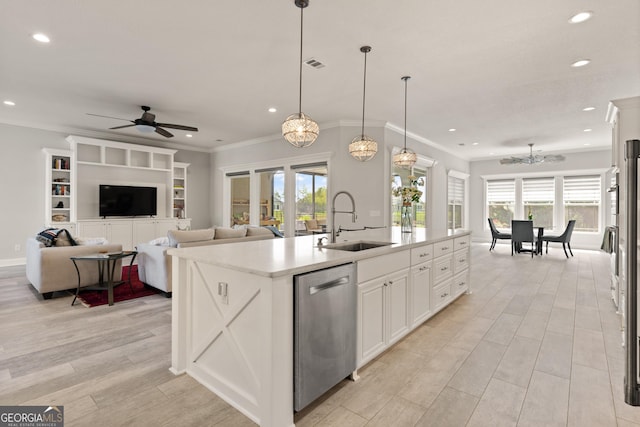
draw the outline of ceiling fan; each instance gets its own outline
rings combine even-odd
[[[140,119],[131,120],[114,117],[95,114],[87,113],[89,115],[128,121],[133,124],[113,127],[108,129],[120,129],[135,126],[139,131],[144,133],[155,132],[167,138],[175,136],[163,128],[168,128],[188,131],[197,132],[199,128],[181,125],[155,122],[155,114],[149,112],[151,108],[147,106],[141,106],[143,113]]]
[[[500,164],[527,164],[531,165],[546,162],[556,162],[565,160],[565,157],[561,155],[533,155],[532,149],[534,144],[532,143],[527,144],[530,148],[530,152],[529,156],[504,158],[500,160]]]

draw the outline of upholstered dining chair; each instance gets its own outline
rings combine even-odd
[[[503,233],[497,230],[492,218],[488,218],[488,220],[491,232],[492,237],[492,241],[489,250],[493,250],[498,239],[503,239],[510,240],[511,238],[511,234],[507,233]]]
[[[546,253],[548,253],[548,246],[549,242],[553,242],[562,243],[564,252],[567,258],[570,256],[567,253],[567,246],[572,257],[573,255],[570,245],[570,241],[573,230],[575,226],[575,220],[570,220],[564,232],[560,236],[546,235],[542,235],[542,241],[546,243]]]
[[[512,234],[511,241],[512,253],[512,257],[515,250],[519,251],[522,247],[522,243],[531,243],[531,257],[533,257],[535,250],[535,239],[533,231],[533,221],[527,220],[512,220]]]

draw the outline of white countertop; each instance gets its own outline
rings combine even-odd
[[[298,274],[368,258],[443,240],[451,237],[469,235],[470,231],[460,230],[455,232],[415,229],[413,233],[401,233],[399,226],[385,229],[343,232],[335,242],[359,241],[392,242],[391,245],[355,252],[317,247],[318,239],[324,236],[331,237],[327,234],[319,234],[288,238],[281,238],[177,249],[169,249],[168,254],[187,259],[211,264],[253,274],[269,277],[275,277]]]

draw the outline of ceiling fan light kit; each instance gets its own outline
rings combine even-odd
[[[553,162],[564,161],[565,157],[561,155],[534,155],[532,151],[534,143],[529,143],[530,152],[528,156],[516,157],[504,158],[500,160],[500,164],[506,165],[517,164],[524,164],[531,165],[538,164],[546,162]]]
[[[360,51],[364,53],[364,67],[363,100],[363,107],[361,133],[360,135],[353,139],[349,146],[349,152],[351,156],[360,161],[367,161],[372,159],[377,153],[377,142],[368,136],[364,134],[365,106],[366,82],[366,61],[367,55],[371,50],[371,46],[361,46]]]
[[[406,147],[407,129],[407,81],[412,77],[408,76],[404,76],[400,79],[403,80],[405,84],[404,106],[405,110],[404,119],[404,145],[403,149],[399,152],[393,155],[393,162],[396,166],[408,169],[414,166],[417,161],[417,157],[416,153]]]
[[[319,125],[312,119],[303,113],[301,108],[302,98],[302,71],[303,27],[303,11],[309,4],[309,0],[294,0],[295,5],[300,8],[300,50],[299,73],[299,107],[298,112],[287,117],[282,124],[282,134],[285,139],[297,148],[301,148],[309,146],[313,144],[319,135]]]

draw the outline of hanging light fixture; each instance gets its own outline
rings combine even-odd
[[[394,165],[405,168],[410,168],[416,163],[417,159],[416,153],[406,147],[407,131],[407,127],[406,123],[407,119],[407,81],[412,77],[408,76],[404,76],[401,78],[405,83],[405,106],[404,129],[404,146],[402,150],[393,156],[393,161]]]
[[[299,107],[298,112],[287,117],[282,124],[282,133],[284,138],[290,143],[296,147],[301,148],[309,146],[315,141],[319,133],[319,125],[312,119],[303,113],[301,108],[302,94],[302,58],[303,36],[303,9],[308,6],[310,0],[294,0],[295,5],[300,8],[301,13],[300,36],[300,52],[299,75]]]
[[[364,53],[364,68],[363,101],[363,106],[361,134],[353,139],[349,146],[349,154],[356,159],[363,162],[370,160],[377,154],[377,144],[375,140],[364,134],[365,106],[366,82],[366,61],[367,55],[371,50],[371,46],[361,46],[360,51]]]

